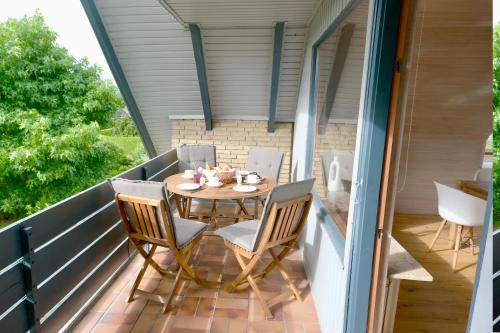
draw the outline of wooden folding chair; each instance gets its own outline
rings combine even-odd
[[[203,235],[203,231],[208,227],[205,223],[182,219],[174,220],[171,214],[165,199],[154,199],[119,193],[120,184],[113,185],[116,191],[115,199],[121,219],[131,241],[144,259],[144,263],[135,280],[129,295],[128,302],[132,301],[136,295],[164,304],[162,311],[164,313],[170,310],[173,298],[181,278],[190,279],[200,285],[204,285],[188,262],[193,250]],[[173,277],[174,282],[167,296],[138,289],[146,271],[150,266],[163,276],[167,275]],[[170,248],[176,260],[177,266],[175,271],[163,268],[155,261],[153,257],[158,247]],[[163,196],[162,184],[150,182],[147,185],[151,188],[159,187],[159,196]],[[149,245],[149,251],[145,249],[145,245]],[[128,180],[118,180],[123,182]]]
[[[251,287],[265,312],[266,316],[272,317],[271,307],[281,302],[292,299],[302,300],[300,293],[291,280],[282,262],[289,252],[295,245],[304,226],[312,201],[312,197],[310,193],[314,179],[279,186],[272,190],[268,197],[261,220],[241,222],[218,230],[214,233],[223,238],[227,247],[233,251],[242,271],[227,288],[228,293],[247,284]],[[287,291],[269,300],[264,299],[257,282],[271,272],[276,266],[279,270],[282,277],[289,287]],[[270,253],[272,260],[261,271],[254,273],[257,264],[262,261],[266,252]],[[279,252],[275,252],[275,248],[280,248]],[[248,259],[247,263],[244,258]]]

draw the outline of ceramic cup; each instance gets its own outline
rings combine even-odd
[[[192,178],[194,174],[194,170],[189,169],[184,171],[184,176],[187,178]]]
[[[250,183],[257,183],[259,180],[258,176],[255,174],[251,174],[247,176],[247,182]]]

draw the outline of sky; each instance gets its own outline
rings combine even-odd
[[[58,43],[67,49],[72,56],[79,59],[86,56],[91,63],[99,65],[103,70],[103,78],[114,80],[113,78],[84,10],[79,0],[18,0],[16,1],[0,1],[0,21],[4,21],[8,18],[19,18],[25,15],[33,15],[38,7],[44,18],[48,26],[58,34]]]

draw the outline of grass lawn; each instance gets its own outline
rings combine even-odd
[[[107,140],[112,142],[119,146],[127,155],[135,160],[137,157],[144,156],[144,161],[147,157],[143,144],[140,138],[136,136],[116,136],[112,135],[110,129],[102,129],[101,132],[102,136]]]
[[[110,136],[104,135],[106,139],[110,140],[111,141],[116,144],[128,154],[132,153],[141,148],[142,148],[142,143],[139,137],[132,137],[114,136]]]

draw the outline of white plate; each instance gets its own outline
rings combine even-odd
[[[217,188],[222,186],[223,184],[223,183],[219,181],[220,182],[215,183],[209,182],[205,183],[208,187],[212,187]]]
[[[256,185],[262,182],[261,181],[260,179],[255,182],[250,182],[248,179],[244,182],[247,184]]]
[[[238,172],[243,176],[246,176],[250,174],[250,171],[246,170],[242,170]]]
[[[192,191],[190,190],[195,190],[201,187],[200,186],[200,185],[196,183],[179,183],[181,184],[177,184],[176,187],[177,188],[181,190]]]
[[[190,176],[182,174],[184,175],[180,176],[185,179],[192,179],[195,177],[192,175]]]
[[[253,192],[257,190],[258,189],[254,186],[248,185],[237,185],[233,187],[233,191],[234,190],[238,192],[242,192],[244,193]]]

